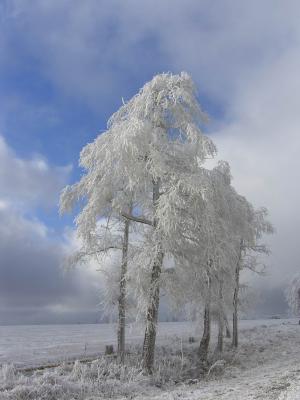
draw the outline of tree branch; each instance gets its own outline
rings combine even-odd
[[[123,248],[120,246],[114,245],[111,245],[107,246],[103,248],[97,249],[93,252],[88,255],[92,255],[99,252],[106,252],[111,249],[121,250]]]
[[[125,218],[132,221],[141,223],[146,224],[152,226],[153,226],[153,222],[143,217],[137,217],[130,214],[128,214],[124,212],[122,212],[121,215]]]

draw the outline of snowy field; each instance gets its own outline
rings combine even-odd
[[[116,347],[116,326],[113,324],[82,324],[78,325],[39,325],[17,326],[0,326],[0,364],[11,363],[20,368],[38,366],[62,362],[79,358],[86,358],[95,357],[104,353],[106,345],[112,344]],[[170,337],[176,337],[181,338],[196,333],[193,324],[185,322],[181,323],[159,323],[158,342],[162,343]],[[128,327],[127,338],[127,343],[137,344],[143,342],[144,327],[136,324]]]
[[[48,400],[62,399],[67,400],[93,400],[107,398],[119,398],[169,400],[187,399],[196,400],[228,399],[232,400],[263,399],[300,400],[300,327],[297,320],[271,320],[241,321],[240,346],[237,352],[233,352],[230,347],[230,340],[225,339],[225,352],[220,356],[211,354],[212,364],[216,363],[208,373],[200,378],[195,373],[193,361],[199,336],[192,324],[184,323],[160,323],[157,354],[157,371],[152,378],[145,377],[137,364],[129,364],[129,368],[120,368],[117,364],[102,357],[91,363],[62,364],[61,366],[33,372],[19,372],[25,367],[60,362],[76,358],[85,358],[99,355],[107,344],[114,343],[115,330],[113,325],[20,326],[12,327],[0,327],[0,350],[2,367],[0,371],[0,399],[27,400],[43,399]],[[129,334],[131,345],[142,343],[142,328],[133,327]],[[191,345],[188,341],[188,336],[195,336],[197,342]],[[216,338],[212,337],[212,350]]]

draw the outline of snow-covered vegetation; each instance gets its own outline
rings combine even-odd
[[[217,353],[223,352],[224,326],[227,337],[231,335],[227,314],[233,315],[232,346],[238,347],[238,308],[240,300],[240,274],[245,267],[260,274],[261,270],[258,254],[268,254],[268,249],[261,241],[263,234],[273,232],[272,226],[267,219],[267,210],[263,208],[257,210],[242,196],[237,193],[231,183],[230,167],[226,161],[219,161],[213,169],[206,168],[206,161],[216,156],[216,148],[211,139],[203,134],[203,126],[208,119],[198,103],[196,88],[190,76],[185,73],[174,75],[169,73],[157,75],[141,89],[137,95],[127,102],[109,119],[107,131],[98,136],[94,142],[85,146],[80,155],[80,165],[85,170],[79,182],[65,188],[61,196],[61,212],[70,211],[78,202],[82,207],[76,219],[77,233],[81,248],[70,258],[72,265],[94,259],[98,260],[106,274],[108,303],[118,303],[118,359],[123,364],[125,360],[125,336],[126,314],[129,304],[145,323],[143,350],[141,355],[143,368],[149,374],[155,373],[155,362],[154,357],[160,297],[162,291],[168,295],[173,305],[183,309],[187,305],[197,313],[204,315],[204,332],[198,349],[199,371],[209,368],[208,358],[211,318],[213,313],[218,323],[218,334]],[[107,268],[107,256],[112,252],[119,255],[119,269]]]
[[[232,348],[230,339],[225,339],[223,354],[221,358],[214,351],[210,351],[208,357],[211,368],[199,374],[197,358],[197,342],[199,337],[195,336],[196,342],[190,341],[188,332],[181,338],[169,335],[164,342],[159,341],[157,348],[154,372],[151,376],[145,374],[141,361],[141,345],[135,344],[128,347],[125,365],[120,363],[114,356],[102,356],[92,361],[65,362],[56,367],[41,369],[20,369],[10,364],[2,365],[0,372],[0,398],[12,400],[72,400],[90,400],[114,398],[171,400],[176,399],[246,399],[296,399],[299,392],[299,369],[298,365],[300,353],[299,338],[299,327],[297,320],[263,320],[261,321],[243,321],[243,326],[240,332],[240,346],[238,352]],[[216,345],[218,333],[214,326],[212,332],[212,341]]]
[[[300,276],[298,272],[293,278],[286,289],[286,297],[291,313],[295,316],[296,316],[300,317]]]

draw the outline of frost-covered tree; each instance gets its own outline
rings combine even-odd
[[[131,163],[126,159],[125,167],[131,180],[131,187],[135,195],[135,208],[144,215],[135,221],[151,226],[147,233],[147,257],[143,257],[149,269],[149,282],[146,318],[146,328],[144,342],[144,366],[150,373],[153,366],[157,319],[158,315],[160,283],[164,257],[172,253],[172,238],[170,234],[174,225],[179,225],[172,212],[172,197],[176,197],[179,192],[193,193],[199,192],[201,185],[200,167],[207,157],[211,157],[215,153],[215,148],[211,141],[201,133],[200,124],[206,119],[197,101],[195,88],[191,79],[187,74],[175,75],[163,74],[157,76],[142,88],[140,92],[117,112],[111,120],[111,129],[117,137],[122,137],[130,152]]]
[[[300,317],[300,275],[298,272],[292,279],[289,284],[285,291],[286,298],[290,309],[292,313],[298,317]],[[299,323],[300,325],[300,321],[299,319]]]
[[[260,262],[259,257],[261,255],[269,255],[269,250],[267,246],[260,242],[264,234],[270,234],[274,232],[273,226],[271,224],[267,219],[268,212],[266,208],[262,208],[255,210],[250,203],[247,202],[245,198],[241,198],[241,204],[248,209],[246,222],[238,232],[239,238],[239,243],[237,247],[237,260],[235,266],[235,272],[233,298],[233,325],[232,344],[234,347],[238,347],[238,308],[239,300],[240,278],[240,274],[243,269],[246,268],[256,273],[262,274],[264,270],[264,265]]]
[[[233,324],[232,343],[235,348],[238,344],[238,313],[240,278],[240,273],[243,268],[247,268],[258,273],[262,273],[263,269],[259,257],[262,254],[268,254],[269,250],[265,244],[261,243],[262,236],[273,232],[273,227],[267,219],[267,212],[266,208],[261,208],[256,210],[246,198],[238,194],[231,184],[231,177],[229,165],[225,162],[220,162],[211,172],[212,184],[209,186],[212,188],[211,201],[213,205],[212,215],[214,215],[215,251],[217,252],[221,268],[218,278],[219,284],[218,296],[222,298],[227,298],[227,304],[229,298],[228,294],[233,290]],[[222,350],[222,344],[223,318],[220,317],[224,312],[220,309],[218,321],[219,328],[218,343],[217,349]],[[218,300],[220,307],[224,303]]]
[[[213,221],[215,240],[215,251],[220,264],[220,272],[217,278],[219,283],[218,298],[227,298],[227,303],[229,298],[228,294],[233,290],[233,326],[232,343],[236,348],[238,344],[238,311],[240,280],[240,272],[243,268],[247,268],[258,273],[262,273],[261,264],[258,256],[261,254],[268,254],[268,247],[260,242],[263,235],[273,232],[273,227],[267,219],[267,210],[263,208],[256,210],[246,198],[238,194],[231,184],[231,177],[229,165],[225,162],[220,162],[211,172],[210,177],[213,183],[209,186],[212,190],[210,203],[213,204],[211,213],[214,217]],[[219,327],[218,344],[217,349],[222,351],[223,323],[224,319],[220,316],[225,313],[222,309],[223,302],[217,301],[221,308],[219,312],[218,323]]]
[[[124,177],[115,173],[112,143],[109,135],[102,135],[95,142],[84,147],[80,155],[80,165],[84,168],[85,172],[80,181],[71,186],[67,186],[62,192],[60,200],[60,212],[70,211],[77,203],[83,206],[76,219],[77,236],[81,246],[70,259],[71,264],[81,263],[94,259],[101,262],[107,253],[118,250],[121,254],[120,261],[118,307],[118,356],[122,363],[124,359],[125,349],[125,320],[126,298],[126,280],[129,246],[129,227],[130,219],[121,216],[119,210],[120,204],[124,212],[131,212],[132,206],[132,193],[125,184]]]
[[[145,370],[151,373],[153,368],[156,333],[161,288],[168,290],[178,302],[190,301],[199,309],[204,308],[204,335],[200,344],[199,354],[205,361],[209,344],[211,307],[218,309],[219,332],[218,350],[222,350],[223,327],[225,308],[230,293],[234,292],[234,333],[237,326],[237,310],[240,269],[245,266],[255,269],[256,261],[255,252],[264,252],[265,247],[259,244],[261,235],[271,229],[262,212],[254,212],[252,207],[244,197],[238,195],[231,185],[230,169],[227,163],[221,162],[211,170],[204,168],[206,159],[213,157],[216,151],[214,144],[201,131],[201,125],[207,120],[199,105],[194,84],[186,72],[179,75],[165,74],[157,75],[111,117],[106,131],[81,151],[80,164],[86,172],[77,184],[66,188],[61,197],[61,210],[65,211],[73,207],[78,201],[82,208],[76,219],[78,235],[83,244],[83,253],[87,255],[116,248],[122,250],[119,286],[119,352],[124,355],[126,281],[128,276],[139,310],[145,314],[145,332],[143,350],[143,361]],[[97,230],[100,219],[123,227],[121,235],[114,239],[108,228],[102,237]],[[129,222],[140,238],[140,244],[133,246],[129,244]],[[166,260],[171,263],[172,268],[166,267]],[[130,271],[126,273],[129,259]]]
[[[231,185],[231,177],[229,165],[223,161],[211,170],[201,171],[205,177],[203,180],[204,196],[189,196],[189,203],[186,199],[182,204],[190,205],[183,210],[179,208],[180,202],[177,198],[175,202],[178,210],[178,218],[184,227],[181,235],[177,235],[173,232],[173,237],[179,239],[173,241],[176,260],[173,276],[169,281],[169,290],[183,302],[193,304],[195,308],[203,310],[204,324],[203,335],[200,342],[199,351],[199,358],[202,364],[206,365],[210,338],[210,321],[212,313],[217,317],[219,331],[218,338],[217,351],[222,351],[223,343],[224,320],[227,320],[226,309],[232,310],[232,293],[234,292],[233,314],[234,318],[234,330],[237,331],[237,311],[240,269],[242,265],[257,271],[258,259],[249,253],[259,250],[264,251],[265,247],[258,243],[262,232],[271,231],[271,226],[265,219],[261,211],[256,212],[248,201],[237,193]],[[248,244],[249,251],[241,259],[240,244],[241,238]]]
[[[206,365],[210,338],[210,331],[211,309],[217,310],[218,320],[222,328],[225,310],[223,302],[228,299],[228,280],[232,284],[232,266],[236,257],[235,248],[235,234],[233,216],[234,205],[226,190],[230,180],[230,173],[228,163],[221,162],[212,170],[200,170],[203,194],[196,193],[187,197],[185,193],[181,193],[182,200],[174,197],[173,215],[181,222],[180,234],[176,233],[176,225],[172,232],[175,261],[174,273],[169,281],[169,291],[174,299],[179,298],[179,303],[189,303],[197,312],[203,311],[204,320],[203,327],[203,334],[199,348],[199,357],[201,364]],[[220,335],[219,347],[222,348],[222,339]],[[222,294],[225,287],[227,292]]]
[[[84,148],[81,154],[81,165],[88,171],[78,184],[66,189],[62,197],[62,210],[66,209],[81,197],[85,200],[85,205],[77,219],[78,234],[85,240],[90,241],[98,217],[117,216],[144,226],[144,230],[147,237],[147,245],[142,251],[146,252],[146,257],[140,255],[141,268],[148,269],[149,283],[147,298],[146,325],[143,354],[145,369],[151,373],[153,364],[159,301],[161,274],[164,258],[172,252],[172,238],[169,233],[174,225],[178,225],[178,221],[174,218],[170,206],[170,199],[179,192],[188,194],[201,193],[202,183],[201,166],[207,158],[215,154],[215,146],[201,131],[200,127],[206,118],[199,105],[196,95],[196,89],[190,77],[185,72],[179,75],[165,74],[157,75],[139,91],[139,93],[126,103],[109,119],[107,131],[100,135],[95,141]],[[128,193],[130,193],[132,212],[129,211]]]

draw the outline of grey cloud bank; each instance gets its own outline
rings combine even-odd
[[[66,183],[71,167],[52,167],[43,158],[35,158],[27,160],[18,158],[0,135],[0,285],[0,324],[21,323],[61,322],[66,321],[86,321],[87,315],[94,320],[99,317],[97,310],[97,304],[99,300],[99,291],[90,284],[90,276],[82,271],[63,272],[62,263],[68,247],[68,241],[55,236],[48,227],[34,216],[35,207],[40,206],[50,208],[57,204],[60,190]]]
[[[64,246],[47,236],[47,228],[37,221],[30,221],[11,209],[4,208],[0,209],[0,252],[1,256],[0,265],[0,324],[18,323],[75,322],[90,321],[92,316],[92,321],[100,318],[97,308],[99,301],[99,289],[90,283],[91,277],[83,271],[74,271],[64,272],[62,268],[62,261],[66,253]]]

